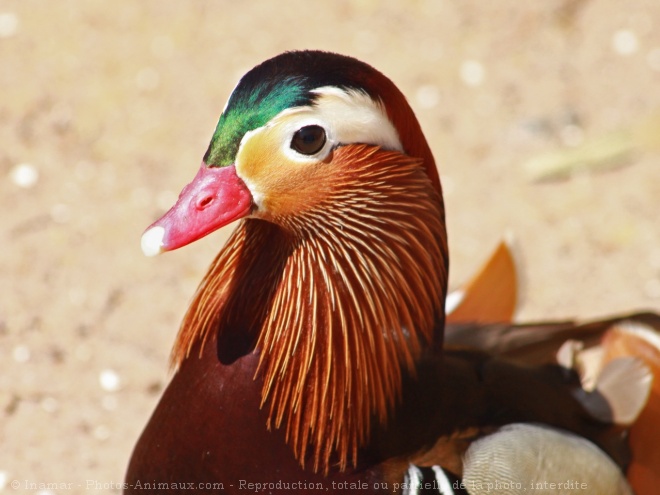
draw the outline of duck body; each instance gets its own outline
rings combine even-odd
[[[363,493],[418,493],[410,490],[413,482],[408,474],[412,465],[428,470],[441,468],[442,478],[433,473],[416,483],[437,489],[444,482],[449,482],[454,493],[479,493],[475,479],[464,479],[464,456],[473,441],[488,437],[504,425],[515,423],[549,424],[588,438],[624,468],[629,460],[628,449],[620,430],[591,417],[572,394],[580,385],[575,374],[555,366],[529,368],[474,351],[448,351],[442,358],[431,356],[419,361],[415,377],[405,377],[402,400],[388,425],[374,428],[369,445],[361,450],[358,464],[343,471],[334,466],[326,473],[314,471],[309,464],[305,468],[294,455],[283,429],[268,428],[268,412],[261,405],[261,381],[257,379],[260,355],[250,352],[229,363],[223,363],[218,355],[217,340],[212,338],[197,357],[186,360],[175,374],[137,445],[126,478],[126,493],[140,493],[148,483],[158,482],[163,493],[180,493],[192,484],[199,489],[221,489],[228,493],[243,493],[247,489],[267,493],[269,488],[294,493],[307,493],[316,489],[339,494],[347,490]],[[526,486],[533,481],[526,477]]]
[[[444,347],[448,254],[441,186],[432,154],[410,106],[393,83],[370,66],[351,58],[324,52],[305,51],[284,53],[257,66],[241,79],[224,109],[197,176],[182,192],[175,206],[143,234],[143,249],[147,255],[178,248],[238,219],[238,226],[204,277],[183,322],[173,350],[175,373],[133,452],[126,479],[126,493],[140,493],[153,482],[161,492],[179,493],[193,486],[205,491],[310,493],[319,487],[328,493],[417,493],[430,482],[433,493],[487,493],[476,484],[489,478],[490,454],[506,452],[512,438],[556,439],[557,451],[576,450],[584,460],[571,459],[599,494],[628,494],[621,470],[627,463],[626,444],[619,428],[596,403],[601,390],[582,391],[578,375],[543,358],[509,362],[503,350],[472,344],[454,350]],[[567,461],[548,450],[531,453],[532,445],[521,441],[520,455],[537,459],[522,476],[527,481],[556,474]],[[645,381],[645,370],[623,364],[624,377]],[[461,328],[449,335],[458,343],[467,335]],[[471,487],[460,486],[464,475],[473,482]],[[642,383],[636,395],[649,392]],[[589,332],[605,332],[605,324]]]
[[[451,454],[444,454],[445,471],[449,478],[461,465],[460,458],[469,443],[464,437],[450,438],[459,431],[472,439],[511,421],[543,420],[582,432],[587,428],[595,438],[607,433],[607,427],[590,421],[587,414],[568,398],[569,385],[577,386],[554,372],[552,377],[533,374],[521,389],[535,394],[527,399],[540,408],[523,407],[519,402],[519,410],[488,404],[487,388],[511,370],[495,370],[475,387],[478,377],[464,372],[473,369],[474,359],[448,356],[449,364],[444,366],[437,362],[420,367],[420,376],[404,394],[406,405],[388,429],[375,432],[372,444],[360,453],[360,464],[343,472],[333,468],[326,474],[303,468],[293,454],[282,429],[267,429],[268,414],[261,406],[260,387],[253,380],[260,357],[252,352],[227,365],[218,361],[214,347],[210,344],[199,359],[188,360],[173,378],[137,446],[126,479],[128,493],[139,493],[145,483],[154,481],[175,487],[170,493],[179,493],[180,483],[194,483],[196,487],[222,487],[226,493],[241,493],[249,486],[288,487],[289,492],[308,493],[304,483],[320,486],[329,493],[345,493],[348,487],[359,488],[362,493],[397,493],[406,482],[405,475],[413,459],[434,448],[430,439],[446,438]],[[561,407],[562,418],[540,416],[534,409],[549,409],[541,405],[549,400],[548,389],[566,406],[567,402],[574,407]],[[458,393],[456,377],[471,389],[471,394]],[[528,388],[530,381],[544,388]],[[441,385],[451,378],[451,387]]]

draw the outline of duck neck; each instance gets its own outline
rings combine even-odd
[[[294,218],[246,219],[237,228],[204,279],[185,318],[173,354],[175,363],[180,364],[200,340],[204,343],[212,332],[217,332],[219,359],[227,364],[252,350],[260,354],[259,374],[262,382],[262,406],[269,409],[269,427],[286,427],[286,437],[302,465],[311,461],[314,470],[328,471],[332,462],[337,462],[341,470],[357,463],[358,449],[367,443],[374,420],[384,425],[401,395],[403,374],[415,372],[415,362],[423,351],[441,347],[447,276],[447,249],[442,200],[418,161],[395,152],[374,151],[352,158],[353,163],[360,158],[365,162],[336,177],[342,187],[328,189],[339,191]]]

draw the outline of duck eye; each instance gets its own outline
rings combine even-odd
[[[309,125],[301,128],[294,134],[291,143],[291,148],[304,155],[314,155],[322,149],[326,141],[326,136],[325,131],[321,126],[315,125]]]

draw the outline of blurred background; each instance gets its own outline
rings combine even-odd
[[[434,151],[445,189],[454,286],[467,279],[506,232],[515,235],[523,284],[519,320],[588,318],[660,307],[660,1],[644,0],[552,0],[532,2],[338,0],[331,2],[129,1],[3,0],[0,4],[0,446],[0,492],[24,491],[27,483],[71,483],[65,491],[39,484],[35,493],[113,493],[122,479],[131,450],[168,379],[168,353],[188,302],[228,231],[222,231],[179,251],[153,259],[143,258],[139,246],[141,232],[173,203],[181,187],[194,176],[225,101],[242,73],[263,60],[288,49],[317,48],[349,54],[371,63],[393,79],[411,101]]]

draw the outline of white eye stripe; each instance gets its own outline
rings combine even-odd
[[[281,152],[291,161],[302,164],[314,163],[325,159],[333,149],[339,145],[356,144],[363,144],[379,146],[388,150],[404,151],[397,130],[389,119],[382,103],[374,100],[364,92],[354,89],[343,89],[335,87],[321,87],[312,91],[317,97],[313,105],[294,107],[283,110],[262,127],[246,132],[239,146],[238,156],[245,143],[263,132],[275,131],[279,138]],[[326,143],[315,155],[304,155],[291,148],[291,142],[295,133],[302,128],[311,125],[321,126],[326,132]]]
[[[334,87],[321,87],[312,92],[318,95],[314,105],[310,106],[289,108],[281,112],[270,121],[269,125],[286,125],[285,135],[289,140],[297,130],[308,125],[319,125],[325,129],[327,142],[323,149],[316,155],[315,160],[321,158],[325,155],[335,146],[339,144],[351,144],[355,143],[377,145],[386,149],[403,151],[398,133],[386,114],[382,104],[373,100],[369,95],[357,90],[344,90]]]

